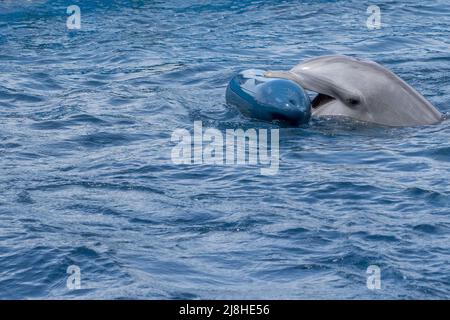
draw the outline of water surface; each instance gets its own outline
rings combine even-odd
[[[450,111],[450,6],[448,1],[385,1],[379,4],[382,14],[382,29],[369,31],[366,26],[367,4],[357,1],[160,1],[73,1],[0,1],[0,298],[186,298],[191,299],[242,298],[289,299],[356,298],[377,299],[400,298],[441,299],[450,297],[450,165],[449,122],[417,128],[381,128],[334,121],[314,121],[310,126],[280,129],[280,170],[276,176],[262,176],[257,166],[174,165],[171,161],[171,133],[178,128],[192,129],[194,120],[222,130],[229,128],[278,128],[277,124],[260,123],[241,117],[235,109],[224,104],[224,92],[229,79],[242,68],[287,69],[306,58],[327,54],[344,54],[375,60],[397,73],[443,112]],[[79,31],[66,29],[66,7],[77,3],[81,8],[82,26]],[[366,269],[370,264],[381,267],[382,289],[373,291],[366,288]],[[81,290],[68,290],[66,268],[72,264],[81,267]]]

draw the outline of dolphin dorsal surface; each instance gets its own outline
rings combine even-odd
[[[399,77],[384,67],[374,62],[341,55],[337,56],[324,56],[307,60],[297,65],[289,71],[268,71],[265,76],[272,77],[286,78],[296,82],[306,89],[319,93],[312,103],[314,117],[327,116],[340,116],[349,117],[361,121],[389,126],[414,126],[434,124],[442,121],[442,114],[418,92]]]

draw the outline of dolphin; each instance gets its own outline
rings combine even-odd
[[[372,61],[358,59],[341,55],[333,55],[314,58],[304,61],[288,71],[268,71],[263,76],[288,79],[298,83],[302,88],[319,93],[312,102],[312,115],[316,117],[329,116],[343,116],[366,122],[389,126],[416,126],[434,124],[439,122],[443,119],[443,115],[419,93],[399,77],[384,67]]]

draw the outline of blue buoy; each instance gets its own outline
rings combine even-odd
[[[264,76],[265,71],[254,69],[243,71],[233,77],[228,86],[226,92],[226,102],[237,107],[242,114],[249,117],[266,121],[278,120],[295,125],[307,123],[311,116],[311,103],[309,97],[303,89],[296,83],[290,80],[278,78],[268,78]]]

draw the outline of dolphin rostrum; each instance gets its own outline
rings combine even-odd
[[[312,115],[317,117],[324,116],[345,116],[361,121],[390,126],[413,126],[433,124],[442,121],[442,114],[420,94],[395,74],[375,62],[357,59],[346,56],[339,55],[337,56],[324,56],[307,60],[297,65],[289,71],[270,71],[265,73],[265,77],[285,78],[296,82],[306,89],[318,93],[312,103],[313,110]]]

